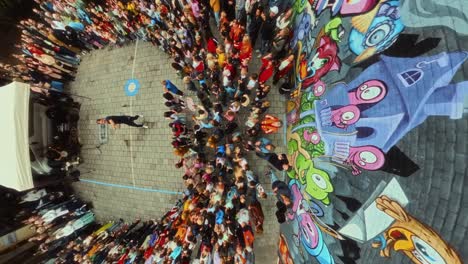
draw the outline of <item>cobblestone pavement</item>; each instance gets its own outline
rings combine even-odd
[[[181,170],[175,169],[174,164],[178,159],[172,153],[168,123],[162,116],[164,110],[160,80],[169,79],[180,87],[184,87],[170,66],[168,56],[148,43],[139,43],[135,73],[142,85],[140,92],[133,100],[133,113],[141,113],[150,124],[150,129],[125,128],[118,130],[110,130],[110,141],[98,149],[98,130],[94,120],[105,115],[130,113],[130,99],[124,95],[123,87],[126,80],[130,78],[135,45],[131,44],[120,49],[96,51],[84,57],[76,81],[70,85],[72,93],[93,98],[89,100],[83,100],[80,129],[84,161],[81,178],[122,185],[133,186],[130,159],[130,143],[133,148],[135,185],[146,190],[127,189],[82,182],[75,184],[75,189],[84,199],[93,201],[98,218],[102,220],[121,218],[130,220],[135,217],[148,218],[159,218],[181,195],[156,192],[155,190],[182,191]],[[409,199],[408,212],[440,233],[461,255],[463,260],[468,260],[468,172],[467,165],[468,135],[468,118],[453,120],[442,117],[432,117],[408,134],[398,143],[398,147],[422,168],[411,177],[398,179]],[[257,263],[275,263],[278,234],[278,227],[274,213],[274,196],[262,201],[266,217],[265,233],[256,239]],[[396,176],[381,172],[367,172],[357,177],[341,176],[350,179],[354,197],[364,202],[381,179],[388,181]],[[399,253],[394,253],[391,259],[380,258],[378,251],[363,244],[359,263],[410,263],[409,259]],[[273,104],[268,112],[282,117],[284,112],[284,101],[274,88],[268,97]],[[429,36],[441,37],[443,50],[456,50],[453,43],[443,41],[455,37],[444,31],[423,33]],[[269,180],[264,178],[265,162],[254,157],[249,157],[252,164],[269,192]],[[284,134],[280,133],[271,137],[278,147],[277,151],[284,152]],[[466,66],[455,77],[454,82],[468,79],[468,70]],[[459,40],[457,49],[468,50],[468,41]],[[430,53],[439,53],[439,49]]]
[[[75,81],[70,86],[72,93],[91,98],[82,100],[81,118],[79,124],[80,138],[83,145],[82,156],[84,160],[82,167],[82,179],[86,179],[113,184],[138,187],[145,190],[128,189],[112,186],[98,185],[82,181],[73,185],[80,197],[93,202],[98,220],[106,220],[122,218],[130,221],[134,218],[148,219],[161,217],[182,195],[157,192],[157,190],[177,192],[183,191],[182,177],[183,171],[175,168],[174,165],[179,159],[173,154],[171,144],[171,132],[167,120],[163,118],[163,112],[168,110],[163,104],[161,80],[170,79],[180,88],[184,86],[170,65],[168,56],[151,44],[139,42],[137,52],[134,75],[141,83],[140,93],[132,100],[132,109],[130,109],[130,99],[124,93],[124,84],[131,77],[135,44],[130,44],[120,49],[95,51],[84,57]],[[256,263],[275,263],[279,227],[275,215],[275,197],[269,196],[267,200],[262,200],[265,216],[265,234],[256,237]],[[142,129],[123,127],[118,130],[109,130],[109,142],[97,148],[99,144],[98,135],[98,126],[94,123],[97,118],[118,114],[130,114],[131,112],[143,114],[146,122],[150,122],[150,129]],[[269,179],[263,179],[267,163],[253,155],[249,155],[249,161],[267,190],[271,191]],[[284,114],[284,100],[275,89],[267,96],[272,104],[269,113],[280,116]],[[277,147],[278,152],[285,152],[283,132],[269,137]],[[134,181],[131,169],[131,145],[134,159]],[[254,63],[251,72],[258,68],[258,64]]]

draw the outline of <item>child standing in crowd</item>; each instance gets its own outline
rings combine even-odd
[[[166,92],[168,91],[176,95],[182,96],[185,94],[175,86],[171,81],[167,80],[164,80],[160,83],[163,84],[164,89]]]

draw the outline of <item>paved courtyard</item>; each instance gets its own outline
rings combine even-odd
[[[125,82],[132,77],[132,68],[135,51],[135,43],[118,49],[96,51],[84,57],[75,82],[71,83],[71,92],[91,99],[80,99],[82,106],[80,124],[80,136],[83,147],[82,181],[73,185],[80,196],[93,202],[97,216],[101,221],[123,218],[129,221],[135,218],[158,218],[181,197],[183,172],[173,167],[178,158],[172,153],[170,130],[162,113],[167,110],[163,104],[161,80],[169,79],[179,86],[184,87],[171,67],[169,57],[151,44],[139,42],[137,51],[134,75],[141,83],[140,93],[132,99],[126,96],[123,89]],[[420,166],[420,170],[409,178],[397,178],[411,201],[407,208],[409,212],[436,230],[452,245],[457,248],[463,259],[468,259],[468,180],[467,158],[468,142],[468,119],[452,120],[434,116],[407,135],[399,142],[398,147]],[[256,239],[257,263],[275,263],[279,228],[274,215],[274,197],[270,196],[262,202],[265,213],[265,233]],[[119,130],[109,130],[109,142],[99,147],[98,130],[95,120],[106,115],[141,113],[150,124],[150,129],[123,128]],[[353,196],[364,202],[380,180],[390,180],[393,175],[380,172],[367,172],[355,178],[344,174],[339,177],[347,177],[352,185]],[[360,263],[411,263],[408,259],[398,252],[390,259],[379,258],[377,251],[366,245],[362,249]],[[269,113],[282,117],[284,112],[284,101],[275,88],[268,97],[272,104]],[[250,161],[265,187],[270,191],[269,181],[263,174],[267,163],[250,155]],[[277,152],[284,152],[284,134],[280,133],[270,137],[278,147]],[[131,158],[133,154],[133,175]],[[258,64],[251,67],[256,70]],[[463,75],[458,79],[466,79]]]
[[[81,182],[74,184],[77,193],[86,200],[93,202],[98,219],[102,221],[123,218],[129,221],[135,218],[149,219],[161,217],[182,195],[178,193],[183,191],[182,177],[183,171],[175,168],[174,164],[179,160],[173,153],[171,143],[171,132],[168,126],[169,121],[163,118],[163,112],[168,110],[163,103],[161,80],[170,79],[179,87],[184,87],[169,62],[169,57],[160,50],[148,43],[138,42],[134,74],[141,84],[140,93],[131,100],[124,92],[124,83],[132,77],[132,68],[135,51],[135,43],[122,48],[111,50],[100,50],[84,56],[75,82],[71,84],[71,92],[91,99],[79,99],[82,103],[81,118],[79,124],[83,160]],[[265,216],[265,234],[256,237],[257,263],[274,263],[279,228],[275,215],[275,196],[269,196],[267,200],[262,200]],[[98,127],[94,121],[98,118],[118,114],[132,114],[143,114],[146,121],[150,123],[150,129],[140,129],[124,127],[118,130],[109,129],[109,143],[99,146]],[[271,191],[269,179],[263,179],[267,163],[253,155],[249,155],[249,160],[269,193]],[[284,100],[275,89],[268,95],[272,105],[268,112],[281,117],[284,112]],[[284,134],[280,133],[269,137],[277,147],[277,151],[284,152]],[[133,152],[134,169],[132,178],[131,159]],[[259,65],[253,64],[252,73]]]

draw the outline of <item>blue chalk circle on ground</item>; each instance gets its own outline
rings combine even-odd
[[[129,79],[126,83],[124,87],[125,92],[127,96],[134,96],[139,93],[140,84],[138,80],[136,79]]]

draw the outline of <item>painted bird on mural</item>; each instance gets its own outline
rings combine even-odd
[[[380,248],[380,254],[384,257],[390,257],[390,250],[400,251],[410,258],[413,263],[420,264],[462,264],[461,260],[459,256],[450,245],[445,242],[440,235],[436,233],[433,229],[416,219],[405,211],[405,209],[397,202],[386,196],[381,196],[375,200],[379,209],[396,220],[384,233],[384,234],[374,241],[372,245],[375,248]]]

